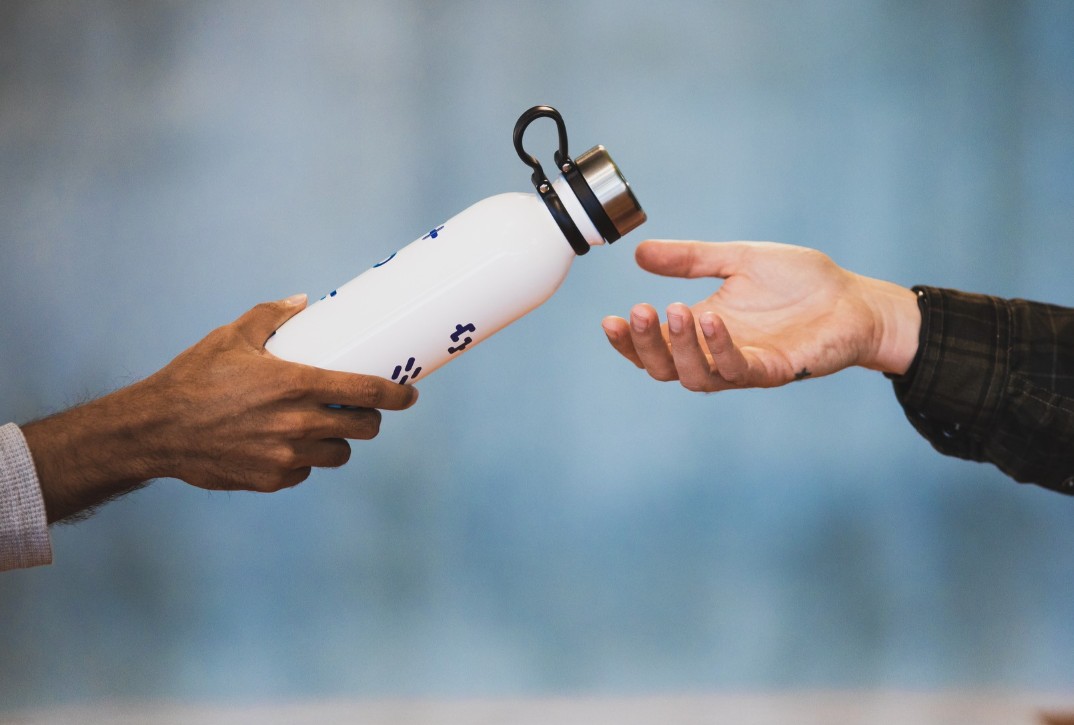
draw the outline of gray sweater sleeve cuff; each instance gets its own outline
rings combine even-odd
[[[23,434],[14,423],[0,426],[0,571],[51,564],[52,553],[43,498],[33,461]]]

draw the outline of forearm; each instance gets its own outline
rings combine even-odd
[[[163,412],[150,410],[137,384],[91,402],[22,427],[38,473],[49,523],[74,516],[116,496],[141,486],[149,479],[166,474],[160,451],[147,443]]]

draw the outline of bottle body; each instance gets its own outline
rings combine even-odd
[[[489,197],[473,205],[316,302],[284,324],[266,344],[266,350],[283,359],[334,370],[375,375],[410,385],[545,302],[564,281],[575,255],[543,202],[534,194],[508,193]]]

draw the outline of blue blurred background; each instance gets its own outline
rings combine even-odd
[[[645,236],[777,240],[821,248],[845,267],[905,284],[924,283],[1074,304],[1074,2],[491,2],[115,2],[4,2],[0,25],[0,419],[24,422],[141,378],[257,302],[305,290],[316,298],[483,196],[531,187],[510,143],[514,120],[525,107],[548,102],[564,113],[575,153],[600,142],[610,148],[650,216],[643,229],[578,261],[561,291],[544,307],[422,383],[420,405],[386,417],[379,439],[356,445],[352,463],[278,495],[210,493],[166,480],[113,504],[85,523],[53,529],[54,566],[0,576],[0,706],[153,699],[244,702],[284,698],[661,692],[818,687],[1066,688],[1074,670],[1074,501],[1008,480],[990,466],[942,458],[910,429],[882,375],[859,370],[783,389],[704,396],[651,381],[608,348],[599,321],[638,302],[696,301],[715,285],[649,277],[633,264],[633,246]],[[536,125],[527,143],[551,149],[552,131]]]

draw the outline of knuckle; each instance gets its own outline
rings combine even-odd
[[[649,375],[654,379],[661,382],[670,382],[678,379],[677,373],[666,370],[658,370],[648,369]]]
[[[277,327],[284,320],[281,316],[281,308],[279,302],[262,302],[257,304],[227,326],[232,329],[237,337],[246,339],[255,333],[259,336],[263,334],[267,337],[269,332]]]
[[[259,479],[252,484],[252,491],[259,493],[272,493],[278,491],[282,486],[279,482],[279,478],[274,476],[269,476]]]
[[[271,488],[265,492],[275,492],[292,487],[306,480],[310,476],[312,468],[308,467],[300,467],[302,468],[293,469],[274,477],[271,481]]]
[[[350,432],[353,435],[347,436],[358,439],[371,439],[377,436],[379,432],[382,419],[382,415],[379,410],[371,409],[362,411],[361,415],[355,417],[354,425]]]
[[[269,317],[277,315],[279,312],[279,303],[266,300],[255,305],[251,310],[252,315],[258,317]]]
[[[310,411],[300,410],[282,412],[278,414],[275,425],[275,432],[278,438],[290,442],[294,442],[307,438],[318,429],[318,416]]]
[[[278,470],[265,474],[256,481],[253,490],[262,493],[272,493],[295,486],[308,478],[311,472],[311,467],[300,467],[283,470]]]
[[[383,402],[385,397],[384,384],[376,379],[371,377],[363,377],[358,384],[357,392],[365,406],[376,407]]]
[[[729,339],[723,336],[719,336],[714,339],[707,340],[707,346],[710,352],[714,356],[725,356],[733,350],[733,345]]]
[[[323,467],[334,468],[340,467],[346,464],[349,460],[351,456],[351,448],[343,439],[338,439],[332,446],[329,452],[324,458],[323,462],[319,464]]]
[[[721,371],[721,377],[729,384],[733,386],[737,386],[743,382],[745,376],[740,370],[729,370],[725,372]]]
[[[279,375],[279,381],[277,387],[280,398],[286,401],[293,402],[305,398],[309,391],[309,385],[304,369],[294,365],[286,365]]]
[[[234,347],[239,336],[234,323],[218,327],[209,332],[203,339],[202,344],[214,349],[222,349]]]
[[[702,250],[702,246],[694,244],[686,247],[683,261],[684,273],[688,276],[701,276],[703,259],[701,254]]]
[[[270,493],[278,489],[276,483],[278,476],[274,471],[265,470],[256,473],[251,473],[244,476],[240,484],[233,484],[230,490],[244,490],[259,493]]]
[[[679,381],[684,388],[692,392],[704,392],[709,389],[708,382],[694,379],[683,379]]]
[[[297,452],[293,446],[288,444],[279,444],[271,448],[267,455],[267,461],[276,472],[284,472],[292,470],[298,467],[299,461]]]

